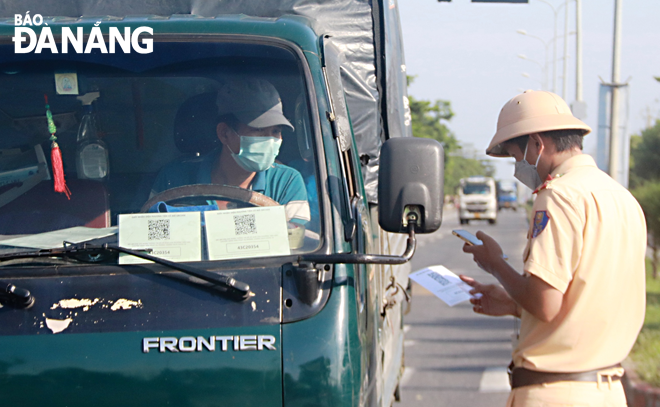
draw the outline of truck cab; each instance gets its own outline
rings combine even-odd
[[[517,182],[513,181],[497,181],[497,188],[498,210],[505,209],[511,209],[516,211],[518,207],[518,186]]]
[[[405,87],[389,89],[389,97],[402,105],[390,106],[380,85],[364,88],[360,75],[386,83],[392,68],[378,65],[363,75],[339,30],[322,17],[338,12],[333,2],[319,1],[320,15],[298,13],[298,3],[266,10],[225,8],[226,2],[208,2],[203,10],[179,9],[181,1],[139,6],[120,0],[109,9],[100,4],[81,11],[66,1],[43,12],[42,24],[25,25],[28,10],[39,13],[39,3],[24,10],[11,1],[0,24],[0,230],[0,393],[6,405],[95,406],[175,405],[180,406],[391,406],[395,401],[403,368],[403,315],[407,307],[409,262],[415,250],[415,234],[437,231],[442,218],[442,148],[437,142],[410,137],[409,123],[405,124]],[[219,90],[235,81],[266,81],[277,91],[281,112],[292,126],[281,126],[281,145],[270,168],[257,171],[248,187],[224,184],[211,176],[225,146],[219,136],[218,106],[237,101]],[[356,1],[349,9],[399,28],[396,9],[374,1],[375,10]],[[357,36],[370,35],[367,45],[380,49],[381,34],[371,25]],[[354,89],[363,89],[375,99],[368,101]],[[336,22],[351,15],[334,14]],[[176,174],[176,182],[162,174]]]
[[[494,179],[490,177],[480,176],[472,176],[474,177],[462,178],[459,183],[459,189],[458,193],[459,199],[459,220],[461,224],[468,224],[470,220],[486,220],[491,224],[496,223],[497,219],[498,205],[496,185]]]

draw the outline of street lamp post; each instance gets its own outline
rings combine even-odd
[[[523,29],[517,29],[517,33],[533,38],[539,41],[544,45],[545,51],[545,63],[542,68],[544,76],[544,90],[548,90],[548,77],[547,70],[549,59],[548,60],[549,45],[551,45],[541,38],[537,36],[527,33],[527,31]],[[519,58],[532,61],[540,65],[539,63],[528,58],[522,54],[517,55]]]
[[[557,42],[558,38],[557,31],[558,14],[562,7],[566,7],[566,19],[564,41],[564,54],[567,50],[568,32],[568,3],[574,0],[568,0],[556,7],[547,1],[545,0],[537,0],[551,7],[554,15],[554,36],[552,40],[553,46],[553,81],[552,90],[555,94],[557,91]],[[567,63],[567,58],[565,54],[564,59],[564,76],[563,97],[565,98],[566,91]]]
[[[575,102],[571,104],[572,112],[576,118],[583,120],[587,117],[587,108],[586,104],[583,100],[582,63],[582,28],[581,21],[582,17],[581,0],[575,0],[576,4],[576,73],[576,81]]]
[[[566,101],[567,92],[568,60],[568,39],[569,27],[568,23],[569,19],[569,12],[568,1],[566,2],[565,11],[564,38],[564,56],[563,65],[562,98]]]
[[[556,92],[556,81],[557,77],[556,73],[557,63],[557,48],[556,44],[557,36],[557,20],[559,8],[555,8],[552,4],[545,0],[537,0],[549,6],[553,10],[554,16],[554,36],[552,40],[553,44],[553,82],[552,89],[555,94]]]
[[[525,72],[521,72],[521,76],[522,76],[535,81],[539,83],[543,88],[544,90],[545,88],[545,84],[541,81],[531,76],[529,73]]]
[[[586,104],[583,100],[582,61],[582,32],[581,21],[582,17],[581,0],[566,0],[566,1],[556,8],[546,0],[537,0],[546,4],[552,8],[554,15],[554,20],[555,36],[550,40],[553,44],[554,55],[553,60],[553,92],[556,92],[556,83],[557,79],[556,70],[557,57],[556,52],[556,41],[561,37],[557,35],[557,21],[558,13],[561,7],[566,7],[566,15],[564,41],[563,74],[563,85],[562,98],[567,99],[567,79],[568,75],[567,71],[568,59],[568,35],[576,33],[576,60],[575,73],[576,77],[575,102],[570,105],[574,115],[580,119],[586,118]],[[569,15],[568,2],[575,1],[576,11],[576,23],[575,32],[568,32],[568,19]],[[548,51],[549,43],[538,37],[528,34],[523,28],[516,31],[520,34],[532,37],[540,41],[544,44],[546,51],[546,67],[548,63]]]
[[[546,71],[547,65],[547,60],[545,65],[543,65],[537,61],[529,58],[526,55],[522,54],[517,54],[518,58],[532,62],[536,64],[541,68],[544,79],[543,81],[539,81],[542,85],[543,90],[547,90],[547,75]],[[528,74],[524,73],[522,75],[526,77],[531,78],[532,77]]]
[[[619,122],[619,96],[620,76],[620,61],[621,39],[622,5],[622,0],[615,0],[615,12],[614,31],[613,52],[612,75],[611,102],[610,129],[609,173],[611,177],[620,182],[624,179],[619,174],[620,147]]]
[[[582,79],[582,38],[581,15],[582,14],[581,7],[581,0],[576,0],[576,102],[582,102],[583,98]]]

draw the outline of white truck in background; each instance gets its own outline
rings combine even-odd
[[[459,218],[460,224],[468,224],[470,220],[487,220],[491,224],[496,224],[498,209],[497,190],[494,178],[482,176],[473,176],[461,179],[458,193],[459,199]]]

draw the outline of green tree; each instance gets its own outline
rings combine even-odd
[[[414,136],[434,139],[441,143],[447,153],[455,151],[459,148],[458,142],[444,122],[450,120],[454,115],[449,101],[437,100],[434,102],[421,100],[417,100],[413,97],[409,97],[412,120],[412,131]]]
[[[412,130],[413,136],[418,137],[435,139],[442,144],[446,155],[460,148],[459,143],[446,124],[454,115],[449,101],[437,100],[433,102],[422,100],[418,100],[412,96],[408,96],[412,119]],[[407,81],[408,87],[414,80],[415,76],[407,76]]]
[[[648,244],[652,251],[652,261],[653,278],[657,280],[659,264],[658,253],[660,249],[660,164],[660,120],[656,120],[655,125],[642,131],[641,135],[632,136],[631,141],[630,174],[630,183],[631,191],[639,202],[645,214],[649,236]]]
[[[445,153],[444,191],[445,195],[456,195],[460,178],[476,175],[482,175],[493,176],[495,169],[487,160],[481,161],[475,157],[471,157],[468,151],[464,149],[446,124],[450,121],[454,114],[449,101],[439,100],[434,101],[418,100],[409,95],[412,123],[412,131],[414,136],[435,139],[443,145]],[[414,77],[408,76],[408,84],[412,83]]]
[[[648,128],[642,131],[641,135],[635,135],[631,137],[631,157],[630,180],[630,187],[635,188],[650,180],[660,180],[660,120],[657,120],[654,126]]]
[[[647,182],[643,185],[633,190],[632,192],[640,204],[645,214],[649,236],[648,244],[652,251],[652,255],[651,259],[653,278],[658,279],[659,258],[658,253],[660,249],[660,181],[654,181],[652,182]]]
[[[462,148],[460,148],[448,156],[445,165],[445,194],[454,195],[457,193],[460,179],[472,176],[488,176],[493,177],[495,172],[494,166],[487,160],[479,160],[473,157],[469,157],[469,153]]]

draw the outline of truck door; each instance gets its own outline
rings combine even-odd
[[[361,403],[368,405],[391,406],[400,376],[403,357],[403,334],[402,311],[403,287],[407,284],[409,266],[356,265],[354,266],[357,310],[363,349],[363,365],[366,370]],[[366,203],[362,176],[350,120],[350,113],[346,105],[342,81],[347,76],[341,67],[341,51],[326,37],[324,45],[325,68],[333,107],[332,120],[341,163],[345,196],[344,239],[351,244],[353,253],[399,254],[405,247],[405,236],[383,232],[377,224],[377,209],[369,210]]]
[[[341,51],[331,42],[331,38],[324,38],[324,67],[332,106],[331,119],[339,153],[344,196],[343,203],[345,215],[342,220],[344,228],[343,241],[350,244],[352,253],[376,253],[372,240],[372,222],[366,204],[363,182],[359,163],[342,81],[341,62]],[[380,405],[378,395],[382,394],[382,363],[379,362],[382,354],[378,345],[379,307],[380,296],[378,292],[380,278],[375,265],[353,264],[346,267],[353,267],[355,278],[354,282],[359,334],[362,348],[361,363],[363,369],[360,405]]]
[[[405,289],[410,271],[410,264],[403,265],[377,265],[376,273],[379,277],[378,286],[378,303],[380,308],[378,329],[379,337],[380,356],[379,360],[382,365],[383,377],[382,389],[383,398],[381,406],[391,406],[403,369],[403,343],[404,339],[403,324],[403,313],[407,305]],[[379,229],[379,244],[381,252],[386,255],[400,253],[405,246],[405,239],[400,235],[390,233]]]

